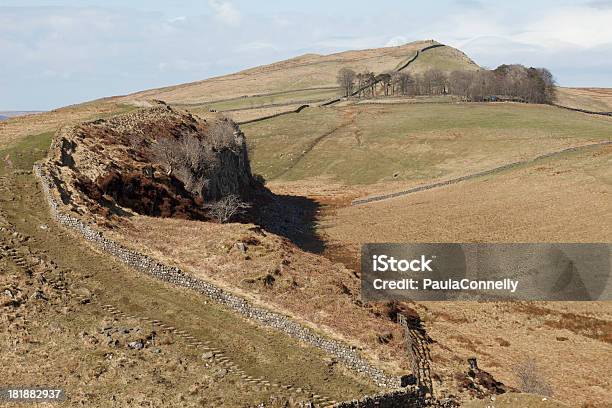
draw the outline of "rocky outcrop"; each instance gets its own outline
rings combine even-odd
[[[488,372],[479,368],[475,357],[468,359],[469,365],[469,370],[465,373],[457,373],[456,378],[459,391],[465,391],[472,397],[481,399],[493,395],[503,394],[507,392],[517,392],[517,390],[498,381]]]
[[[120,115],[107,120],[100,119],[60,129],[52,145],[50,161],[55,165],[50,170],[50,176],[62,182],[63,191],[70,197],[75,209],[105,215],[120,212],[118,208],[127,208],[143,215],[202,219],[207,217],[202,208],[206,201],[216,201],[227,195],[236,195],[247,201],[258,185],[251,173],[245,137],[236,124],[225,118],[216,116],[207,121],[174,109],[160,102],[155,106]]]

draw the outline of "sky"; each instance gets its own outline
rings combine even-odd
[[[343,0],[77,0],[0,0],[0,110],[46,110],[102,97],[199,80],[308,53],[331,53],[345,50],[391,46],[417,40],[432,39],[460,49],[481,66],[493,68],[504,63],[519,63],[529,66],[550,68],[561,86],[612,87],[612,0],[571,1],[559,0],[517,0],[509,1],[449,0],[431,1],[401,0],[353,1]]]

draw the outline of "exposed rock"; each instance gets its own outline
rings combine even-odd
[[[160,105],[117,116],[107,120],[86,122],[75,126],[63,128],[56,136],[52,146],[51,161],[56,164],[52,178],[62,181],[62,202],[71,202],[77,206],[85,205],[98,214],[108,217],[115,213],[121,213],[121,208],[128,208],[143,215],[203,219],[206,215],[203,206],[204,201],[215,201],[227,195],[235,195],[247,200],[257,185],[251,173],[245,137],[236,124],[225,118],[220,117],[210,122],[199,119],[186,112],[175,110],[166,105]],[[184,156],[177,157],[178,150],[184,152]]]
[[[130,342],[127,345],[129,348],[137,350],[144,348],[144,345],[141,340],[136,341]]]
[[[393,338],[393,334],[391,333],[385,333],[387,334],[382,334],[378,336],[378,342],[382,344],[388,344]]]
[[[473,397],[479,398],[481,399],[487,396],[503,394],[507,392],[517,392],[514,388],[506,386],[501,382],[495,380],[491,374],[478,368],[476,358],[468,358],[469,368],[467,373],[460,373],[456,375],[459,391],[466,391]]]

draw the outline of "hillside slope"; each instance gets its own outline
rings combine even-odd
[[[560,105],[578,109],[583,109],[598,112],[612,112],[612,89],[604,88],[575,88],[557,87],[557,98],[556,102]]]
[[[336,75],[339,69],[346,67],[359,72],[368,70],[379,73],[395,69],[414,56],[417,50],[436,43],[432,40],[409,43],[401,46],[343,52],[328,55],[306,54],[295,58],[245,70],[237,73],[196,82],[145,91],[126,96],[127,100],[160,99],[170,103],[198,103],[243,96],[274,92],[336,86]],[[428,51],[426,60],[409,68],[417,73],[430,68],[436,68],[447,71],[462,69],[471,70],[479,67],[462,52],[451,47],[445,46]]]

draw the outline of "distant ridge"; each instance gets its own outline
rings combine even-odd
[[[44,111],[0,111],[0,120],[5,120],[14,117],[27,115],[40,113]]]
[[[236,73],[194,82],[139,92],[119,98],[129,101],[136,100],[158,99],[171,103],[197,104],[227,98],[245,97],[258,94],[279,92],[293,90],[305,90],[322,87],[336,87],[336,74],[343,66],[361,72],[366,70],[378,73],[389,72],[405,64],[417,51],[430,46],[438,47],[428,51],[427,56],[416,61],[408,67],[410,72],[421,72],[433,68],[448,72],[456,70],[472,70],[479,69],[478,65],[462,52],[452,47],[441,44],[433,40],[417,41],[398,46],[361,50],[346,51],[327,55],[305,54],[294,58],[244,70]]]

